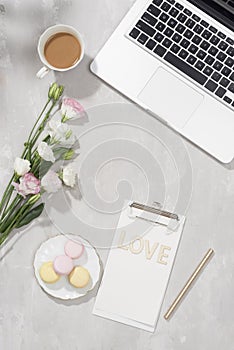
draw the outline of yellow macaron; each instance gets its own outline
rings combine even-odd
[[[58,281],[60,277],[54,270],[53,266],[53,262],[51,261],[43,263],[41,267],[40,268],[39,273],[42,280],[47,283],[54,283]]]
[[[86,287],[90,280],[90,275],[88,270],[85,268],[81,266],[76,266],[69,275],[69,280],[70,284],[77,288],[81,288]]]

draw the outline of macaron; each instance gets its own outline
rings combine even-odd
[[[69,275],[69,280],[70,284],[77,288],[82,288],[86,286],[89,282],[90,280],[90,276],[89,271],[85,268],[81,266],[76,266]]]
[[[50,284],[57,282],[60,278],[60,277],[55,271],[53,267],[53,263],[54,262],[51,261],[43,263],[41,267],[40,268],[39,273],[42,280],[47,283],[52,283]]]
[[[82,243],[78,241],[68,240],[66,243],[64,248],[65,254],[69,257],[73,259],[77,259],[82,255],[84,251],[84,247]]]
[[[73,268],[73,262],[71,258],[66,255],[59,255],[54,259],[53,266],[56,273],[60,275],[69,275]]]

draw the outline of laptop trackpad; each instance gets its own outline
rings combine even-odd
[[[202,102],[204,96],[165,69],[160,66],[147,83],[138,96],[138,97],[147,107],[150,111],[166,121],[170,125],[178,128],[182,128],[190,118],[194,112]]]

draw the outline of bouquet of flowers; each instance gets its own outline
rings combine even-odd
[[[69,161],[76,157],[75,146],[77,140],[67,122],[71,119],[82,116],[84,111],[82,106],[75,100],[64,96],[60,104],[60,100],[64,90],[64,86],[59,86],[54,82],[49,89],[48,94],[48,99],[45,105],[37,119],[31,131],[27,140],[24,144],[24,149],[20,157],[16,158],[14,164],[14,172],[3,194],[0,204],[0,245],[5,241],[12,230],[19,228],[28,224],[42,213],[44,206],[41,197],[44,191],[50,193],[58,191],[63,186],[74,187],[76,183],[76,174],[71,164],[62,166],[55,172],[52,167],[54,163],[60,160]],[[57,109],[56,113],[53,112],[56,107]]]

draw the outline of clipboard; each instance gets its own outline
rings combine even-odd
[[[151,224],[166,226],[169,230],[174,231],[177,229],[181,219],[179,215],[175,213],[170,212],[166,210],[162,209],[162,205],[158,202],[154,202],[152,206],[133,201],[134,202],[129,203],[129,217],[138,219],[143,220]]]
[[[159,203],[155,203],[151,206],[132,201],[128,201],[123,208],[115,234],[104,271],[103,278],[96,299],[93,311],[93,314],[119,322],[151,332],[154,332],[160,313],[161,308],[179,244],[182,234],[185,221],[185,217],[168,211],[161,208]],[[144,234],[139,234],[145,229]]]

